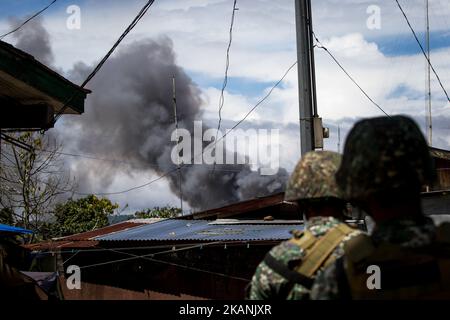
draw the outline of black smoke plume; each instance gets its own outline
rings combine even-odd
[[[193,122],[202,119],[200,90],[185,72],[176,63],[171,41],[164,37],[155,41],[151,40],[139,41],[125,47],[109,60],[88,87],[93,90],[87,101],[85,115],[64,121],[64,132],[73,132],[76,136],[75,150],[105,158],[126,160],[130,172],[138,170],[146,171],[153,170],[159,174],[163,174],[177,167],[171,160],[171,151],[175,144],[171,140],[174,124],[172,93],[172,76],[176,77],[179,126],[193,132]],[[263,176],[253,171],[246,165],[217,165],[216,171],[212,172],[212,166],[202,165],[187,165],[182,168],[182,187],[183,199],[188,202],[191,208],[200,209],[215,207],[253,197],[266,195],[283,190],[288,176],[287,171],[281,168],[276,176]],[[117,169],[114,163],[99,163],[87,166],[77,165],[74,172],[83,191],[94,192],[99,190],[92,190],[92,182],[101,179],[103,188],[109,186],[114,178]],[[78,63],[70,74],[80,82],[92,68]],[[179,196],[179,177],[176,171],[168,176],[172,192]]]
[[[51,47],[50,36],[49,34],[43,25],[43,21],[41,17],[37,17],[28,22],[25,26],[14,33],[10,36],[16,39],[15,46],[20,49],[34,56],[38,61],[50,67],[54,62],[54,58]],[[12,18],[9,21],[11,28],[15,28],[23,22],[22,19]]]

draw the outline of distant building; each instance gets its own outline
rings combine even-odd
[[[130,220],[93,231],[26,246],[36,254],[36,262],[34,271],[45,272],[54,271],[56,265],[61,276],[61,285],[66,299],[240,299],[244,298],[246,288],[257,266],[271,247],[291,237],[290,230],[303,229],[303,224],[296,213],[294,204],[285,203],[283,193],[251,200],[229,206],[174,219],[142,219]],[[69,264],[81,266],[82,290],[65,290],[64,273]]]

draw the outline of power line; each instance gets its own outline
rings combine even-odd
[[[57,249],[61,246],[56,241],[71,241],[69,240],[65,240],[63,237],[56,240],[51,240],[55,242],[53,247],[49,246],[48,249],[50,251],[40,252],[40,254],[52,254],[59,253],[64,254],[71,253],[73,254],[81,252],[84,253],[94,253],[107,251],[112,249],[124,251],[131,250],[136,250],[157,249],[162,249],[173,248],[175,244],[157,245],[148,246],[130,247],[116,247],[110,248],[96,247],[96,249],[89,248],[77,249],[69,249],[65,250]],[[181,249],[185,247],[191,247],[193,243],[177,243],[175,246]],[[206,245],[207,245],[211,242],[207,242]],[[142,225],[137,224],[138,227]],[[125,222],[130,222],[126,220]],[[75,242],[74,240],[70,242]]]
[[[35,150],[34,147],[20,140],[5,134],[2,131],[1,133],[1,139],[2,139],[16,147],[20,148],[29,152],[33,152]]]
[[[97,263],[89,265],[81,266],[80,269],[90,268],[93,267],[110,264],[114,263],[121,262],[143,258],[150,257],[161,254],[171,253],[190,250],[198,248],[202,248],[205,246],[217,245],[222,244],[227,242],[219,241],[215,241],[217,242],[212,242],[199,244],[191,246],[185,248],[181,248],[173,250],[168,250],[166,251],[147,254],[141,255],[133,255],[133,257],[121,259],[107,261],[99,263]],[[110,250],[115,251],[117,251],[113,249],[105,248],[106,250]],[[126,253],[121,252],[121,253],[126,254]]]
[[[54,247],[49,246],[47,251],[40,252],[40,254],[53,254],[57,253],[66,254],[73,253],[71,254],[80,253],[94,253],[107,251],[113,249],[122,251],[133,250],[164,249],[171,248],[171,250],[161,251],[153,253],[153,255],[159,255],[165,253],[174,253],[173,247],[178,247],[175,251],[179,251],[192,249],[192,243],[182,243],[159,245],[127,247],[116,247],[110,248],[100,247],[96,247],[96,249],[89,248],[77,249],[70,249],[64,250],[58,249],[62,245],[58,245],[57,241],[64,241],[77,242],[75,241],[65,240],[64,237],[58,239],[54,240]],[[225,242],[224,240],[219,242],[215,241],[216,242],[207,242],[201,243],[195,246],[200,248],[208,246],[214,244],[214,245],[231,244],[235,246],[239,244],[249,246],[248,241],[244,241],[237,243],[234,241]],[[37,251],[38,249],[31,248],[32,250]],[[189,224],[189,219],[185,221]],[[254,246],[259,244],[253,244]],[[130,222],[126,220],[125,222]]]
[[[222,140],[230,133],[234,130],[252,114],[264,101],[268,99],[274,90],[280,85],[291,70],[297,63],[297,61],[291,65],[285,72],[281,79],[273,85],[273,86],[269,91],[249,112],[228,131],[216,142],[218,142]]]
[[[119,259],[102,262],[89,265],[81,266],[80,269],[85,269],[90,268],[123,262],[139,259],[147,260],[153,262],[160,263],[190,270],[224,277],[231,278],[247,282],[251,280],[248,279],[232,276],[225,274],[193,267],[179,264],[174,262],[166,261],[154,258],[154,256],[162,254],[172,253],[200,248],[207,246],[225,244],[226,246],[226,242],[220,241],[218,242],[214,242],[195,245],[190,247],[160,252],[141,255],[120,251],[119,250],[104,248],[108,251],[117,253],[129,256],[128,258]],[[74,255],[68,259],[69,261]]]
[[[145,257],[142,259],[157,263],[173,266],[184,269],[213,275],[227,278],[246,282],[247,283],[251,281],[250,279],[243,278],[221,273],[189,266],[176,263],[148,257]],[[138,257],[140,256],[130,253],[128,253],[115,250],[110,250],[112,251],[120,254],[124,254],[130,256],[134,256]]]
[[[405,12],[400,4],[398,0],[395,0],[407,23],[412,33],[422,52],[424,56],[432,70],[438,81],[440,86],[442,89],[448,101],[450,102],[450,98],[444,86],[443,85],[441,80],[435,69],[423,47],[420,41]]]
[[[54,151],[43,149],[42,149],[36,151],[39,151],[47,153],[53,153],[64,156],[79,158],[98,161],[105,162],[117,163],[132,166],[138,166],[141,164],[122,160],[102,158],[96,157],[92,155],[84,154],[78,154],[55,151]],[[147,166],[157,168],[166,167],[166,165],[163,165],[145,162],[145,166]],[[242,170],[234,169],[216,169],[217,171],[234,172],[239,172]],[[192,166],[195,164],[187,164],[185,166]]]
[[[89,75],[86,79],[79,87],[84,88],[100,70],[122,41],[132,30],[145,15],[149,9],[153,4],[155,0],[149,0],[143,7],[138,14],[131,23],[125,30],[119,38],[108,52]],[[58,120],[66,109],[68,108],[70,103],[77,97],[79,93],[76,93],[66,102],[55,117],[53,124],[54,125]]]
[[[57,0],[53,0],[51,3],[36,13],[26,20],[24,22],[14,29],[0,36],[0,40],[2,40],[7,36],[19,30],[29,22],[51,7]]]
[[[217,143],[217,139],[221,126],[222,118],[222,114],[221,114],[224,104],[225,100],[224,96],[224,92],[227,86],[228,82],[228,74],[230,63],[230,51],[232,43],[233,37],[233,29],[235,18],[235,13],[238,9],[236,8],[237,4],[237,0],[234,0],[233,8],[230,26],[229,33],[229,42],[227,47],[226,56],[226,63],[224,81],[222,86],[221,93],[219,101],[219,112],[218,110],[219,118],[218,125],[216,134],[215,139],[215,147]],[[215,162],[214,164],[214,170],[215,168]]]
[[[378,104],[370,97],[367,93],[358,83],[349,73],[335,57],[320,41],[317,37],[313,31],[313,35],[317,43],[316,46],[317,48],[322,49],[327,53],[347,76],[359,89],[367,98],[370,102],[374,105],[387,116],[390,117],[390,115]]]
[[[74,192],[74,194],[84,196],[94,195],[99,196],[106,196],[117,195],[126,193],[146,187],[150,185],[159,181],[165,177],[176,171],[178,171],[178,167],[174,169],[167,172],[163,174],[157,178],[152,180],[147,183],[134,187],[122,191],[116,192],[95,193],[86,193]]]

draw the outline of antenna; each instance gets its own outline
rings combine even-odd
[[[176,133],[175,131],[176,136],[177,150],[177,161],[179,182],[179,186],[180,202],[181,213],[183,216],[183,203],[182,182],[181,170],[180,161],[180,157],[178,147],[179,142],[178,127],[177,107],[176,92],[176,80],[174,75],[172,79],[173,81],[173,97],[174,117],[175,127]]]
[[[429,145],[432,146],[432,111],[431,88],[431,65],[427,60],[427,86],[428,90],[427,95],[427,100],[428,100],[426,113],[427,135]],[[426,2],[426,30],[427,28],[426,37],[426,47],[428,60],[430,61],[430,32],[429,9],[429,0],[425,0]]]

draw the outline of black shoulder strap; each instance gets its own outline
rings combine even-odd
[[[311,289],[313,283],[313,279],[305,276],[288,268],[288,267],[276,259],[269,253],[267,253],[264,259],[265,264],[270,268],[289,281],[295,284],[299,284],[307,288],[307,289]]]
[[[336,260],[335,264],[336,270],[336,279],[338,287],[338,290],[339,300],[352,300],[351,290],[349,284],[347,275],[345,269],[344,263],[344,259],[345,258],[341,257]]]

